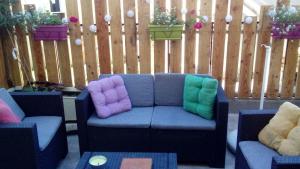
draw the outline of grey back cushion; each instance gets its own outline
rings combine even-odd
[[[183,98],[183,90],[185,78],[185,74],[155,74],[155,104],[161,106],[182,106]]]
[[[21,108],[19,106],[14,100],[11,96],[7,91],[6,89],[2,88],[0,90],[0,99],[2,99],[11,109],[20,119],[21,120],[23,120],[25,116],[25,114]]]
[[[132,106],[137,107],[142,107],[153,106],[154,104],[154,79],[152,75],[150,74],[118,74],[123,78],[125,85],[126,89],[127,89],[130,100],[131,100]],[[102,74],[104,75],[100,75],[100,79],[103,78],[111,76],[113,76],[109,74]]]
[[[183,104],[183,95],[185,78],[186,74],[175,74],[177,73],[165,74],[161,73],[159,74],[155,74],[155,104],[159,106],[182,106]],[[211,77],[207,75],[198,74],[195,76],[207,77]]]

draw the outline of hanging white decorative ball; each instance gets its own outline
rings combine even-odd
[[[226,23],[227,22],[231,22],[233,19],[234,18],[230,15],[227,15],[225,18]]]
[[[107,15],[109,14],[105,15],[104,19],[106,22],[110,22],[112,18],[111,15]]]
[[[89,29],[90,31],[95,33],[96,31],[97,33],[97,27],[96,26],[92,24],[92,25],[89,26]]]
[[[247,24],[251,24],[253,22],[253,18],[249,16],[248,15],[245,19],[245,23]]]
[[[69,19],[67,18],[63,18],[62,21],[63,24],[68,24],[69,23]]]
[[[127,16],[131,18],[134,17],[135,14],[133,10],[128,10],[127,12]]]
[[[13,48],[12,51],[12,56],[14,60],[17,60],[17,48]]]
[[[188,10],[186,8],[182,8],[181,10],[181,14],[184,14],[182,15],[187,14]]]
[[[81,39],[80,40],[79,38],[75,40],[75,44],[78,46],[80,46],[82,44]]]
[[[208,16],[204,16],[202,17],[205,23],[208,22],[209,18]]]

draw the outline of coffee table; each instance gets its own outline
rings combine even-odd
[[[120,169],[120,166],[123,158],[152,158],[152,169],[177,169],[177,157],[175,153],[149,153],[129,152],[85,152],[81,158],[76,168],[77,169],[92,169],[88,162],[90,158],[91,157],[95,155],[102,155],[106,156],[108,160],[104,167],[103,168],[99,167],[102,169]]]

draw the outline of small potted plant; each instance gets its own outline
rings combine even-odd
[[[57,15],[53,14],[49,12],[40,12],[32,10],[26,12],[25,15],[26,20],[30,30],[33,34],[35,36],[33,36],[35,40],[42,40],[47,41],[56,40],[60,41],[61,40],[66,40],[67,38],[68,25],[63,23],[62,19]]]
[[[272,27],[271,34],[273,38],[278,39],[285,39],[283,38],[290,39],[300,39],[300,10],[293,6],[289,6],[289,7],[282,6],[282,7],[269,11],[269,15],[272,19]]]
[[[182,34],[183,28],[184,25],[182,21],[178,20],[176,14],[176,9],[173,9],[169,12],[166,10],[157,6],[155,8],[153,21],[152,21],[148,27],[149,28],[150,36],[152,40],[177,40],[182,38]]]

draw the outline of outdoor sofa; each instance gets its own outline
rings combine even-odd
[[[132,74],[121,75],[123,79],[133,107],[132,110],[105,119],[101,119],[96,116],[93,102],[87,89],[83,90],[81,94],[76,99],[76,110],[78,123],[80,150],[81,155],[86,151],[118,151],[157,152],[176,152],[180,163],[190,163],[207,164],[213,167],[224,167],[226,148],[227,121],[228,117],[228,102],[223,90],[219,85],[214,107],[214,116],[213,120],[207,120],[197,115],[185,111],[182,106],[183,102],[183,91],[185,78],[185,74],[155,74],[154,76],[150,74],[142,74],[140,75]],[[108,77],[112,75],[101,75],[100,78]],[[203,76],[209,77],[206,75],[196,75]]]

